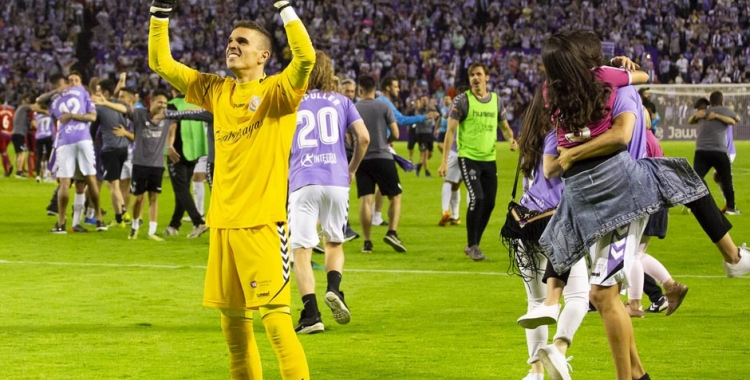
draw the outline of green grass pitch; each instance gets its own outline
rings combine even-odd
[[[145,240],[127,241],[127,230],[57,236],[48,232],[55,221],[43,211],[54,185],[0,177],[0,290],[0,379],[229,379],[227,351],[220,329],[218,311],[200,306],[208,244],[207,235],[192,241],[185,238],[188,229],[162,243]],[[400,235],[409,252],[399,255],[382,242],[385,227],[373,228],[374,253],[360,254],[361,239],[346,244],[347,262],[342,286],[352,311],[352,322],[345,326],[336,325],[321,298],[326,274],[317,271],[325,333],[299,337],[306,352],[313,379],[521,379],[528,372],[525,333],[514,321],[527,310],[522,280],[506,274],[509,259],[498,238],[512,184],[517,156],[507,150],[507,144],[498,144],[499,187],[497,205],[481,245],[489,260],[476,263],[464,256],[465,226],[439,228],[441,179],[400,172],[404,193]],[[750,343],[750,278],[726,279],[719,254],[692,216],[670,211],[669,237],[652,243],[648,251],[663,262],[676,280],[686,283],[691,289],[681,308],[672,316],[652,315],[633,321],[641,359],[653,379],[747,379],[750,368],[747,354]],[[589,312],[570,349],[575,379],[614,379],[613,365],[599,315]],[[750,241],[750,142],[738,142],[734,172],[737,206],[747,214],[730,217],[734,227],[731,232],[737,244]],[[279,379],[278,365],[257,317],[255,323],[266,379]],[[160,233],[166,226],[174,203],[168,178],[160,202]],[[694,143],[664,143],[665,154],[692,159]],[[293,316],[295,324],[302,304],[293,284]],[[352,195],[352,226],[359,231],[358,203]],[[707,178],[719,206],[724,204],[715,184]],[[104,209],[111,209],[108,190],[102,191]],[[431,171],[436,174],[439,154],[431,159]],[[314,260],[322,264],[322,255],[315,255]],[[405,145],[396,146],[405,155]]]

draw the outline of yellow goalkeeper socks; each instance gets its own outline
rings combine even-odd
[[[252,318],[236,316],[228,316],[222,313],[221,320],[222,330],[229,348],[230,358],[230,371],[231,379],[236,380],[261,380],[263,377],[260,357],[253,331],[253,322]]]
[[[271,308],[261,308],[262,320],[269,340],[276,353],[278,360],[283,380],[310,380],[309,370],[304,351],[295,333],[289,307]]]

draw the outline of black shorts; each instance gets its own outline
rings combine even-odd
[[[24,135],[17,134],[13,134],[11,138],[12,138],[12,142],[16,153],[19,153],[27,151],[26,139]]]
[[[418,133],[417,136],[417,140],[419,147],[420,152],[428,151],[433,152],[434,141],[433,134],[429,133]]]
[[[43,158],[49,159],[51,155],[53,148],[53,141],[52,137],[47,137],[36,140],[36,153],[38,157]]]
[[[140,195],[146,192],[161,193],[162,189],[162,184],[163,174],[165,169],[162,167],[152,167],[136,165],[133,165],[132,175],[130,189],[131,194],[136,195]]]
[[[370,159],[362,161],[356,173],[356,180],[358,191],[358,197],[374,194],[376,183],[383,196],[395,196],[402,193],[398,174],[394,159]]]
[[[437,142],[439,143],[443,143],[445,139],[446,132],[440,131],[437,138]]]
[[[661,209],[661,210],[651,215],[647,224],[644,231],[643,235],[646,236],[658,237],[659,239],[663,239],[666,237],[668,224],[668,209]]]
[[[101,163],[103,174],[102,176],[104,181],[112,181],[119,180],[124,164],[126,161],[128,156],[128,152],[127,148],[113,150],[101,152]]]
[[[416,144],[417,142],[417,137],[416,128],[413,128],[410,126],[407,127],[408,137],[407,148],[408,150],[412,150]]]

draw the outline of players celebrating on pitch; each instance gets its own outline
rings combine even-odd
[[[273,3],[284,23],[293,57],[289,66],[278,75],[266,76],[263,69],[271,55],[272,37],[266,29],[252,21],[237,21],[228,39],[226,50],[226,63],[234,78],[201,73],[175,61],[171,55],[168,34],[169,16],[176,0],[157,0],[152,3],[149,36],[149,66],[185,95],[186,100],[213,113],[215,127],[215,179],[207,221],[211,229],[203,305],[221,309],[221,324],[230,352],[230,370],[232,379],[262,379],[262,370],[252,324],[252,310],[259,310],[267,333],[278,358],[283,379],[309,380],[309,371],[304,352],[294,330],[290,313],[290,260],[286,208],[287,185],[289,157],[297,120],[296,111],[306,90],[309,76],[315,62],[315,53],[309,35],[287,0]]]

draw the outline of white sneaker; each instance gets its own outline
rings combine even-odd
[[[537,353],[537,355],[550,376],[550,380],[571,380],[570,372],[572,372],[572,368],[569,363],[572,357],[566,359],[554,345],[548,345],[541,348]]]
[[[544,380],[544,374],[542,373],[532,373],[530,370],[529,373],[521,380]]]
[[[737,264],[731,264],[724,262],[724,267],[727,277],[731,278],[740,277],[746,274],[750,273],[750,251],[748,251],[747,245],[743,243],[743,246],[739,248],[739,252],[740,260]]]
[[[170,226],[166,228],[163,234],[163,236],[178,236],[179,234],[179,230],[173,227]]]
[[[195,227],[194,227],[192,232],[186,236],[190,239],[197,238],[209,229],[207,225],[203,224],[200,225]]]
[[[522,327],[528,329],[533,329],[543,325],[551,325],[556,324],[560,309],[560,304],[550,306],[540,305],[519,318],[516,322]]]

